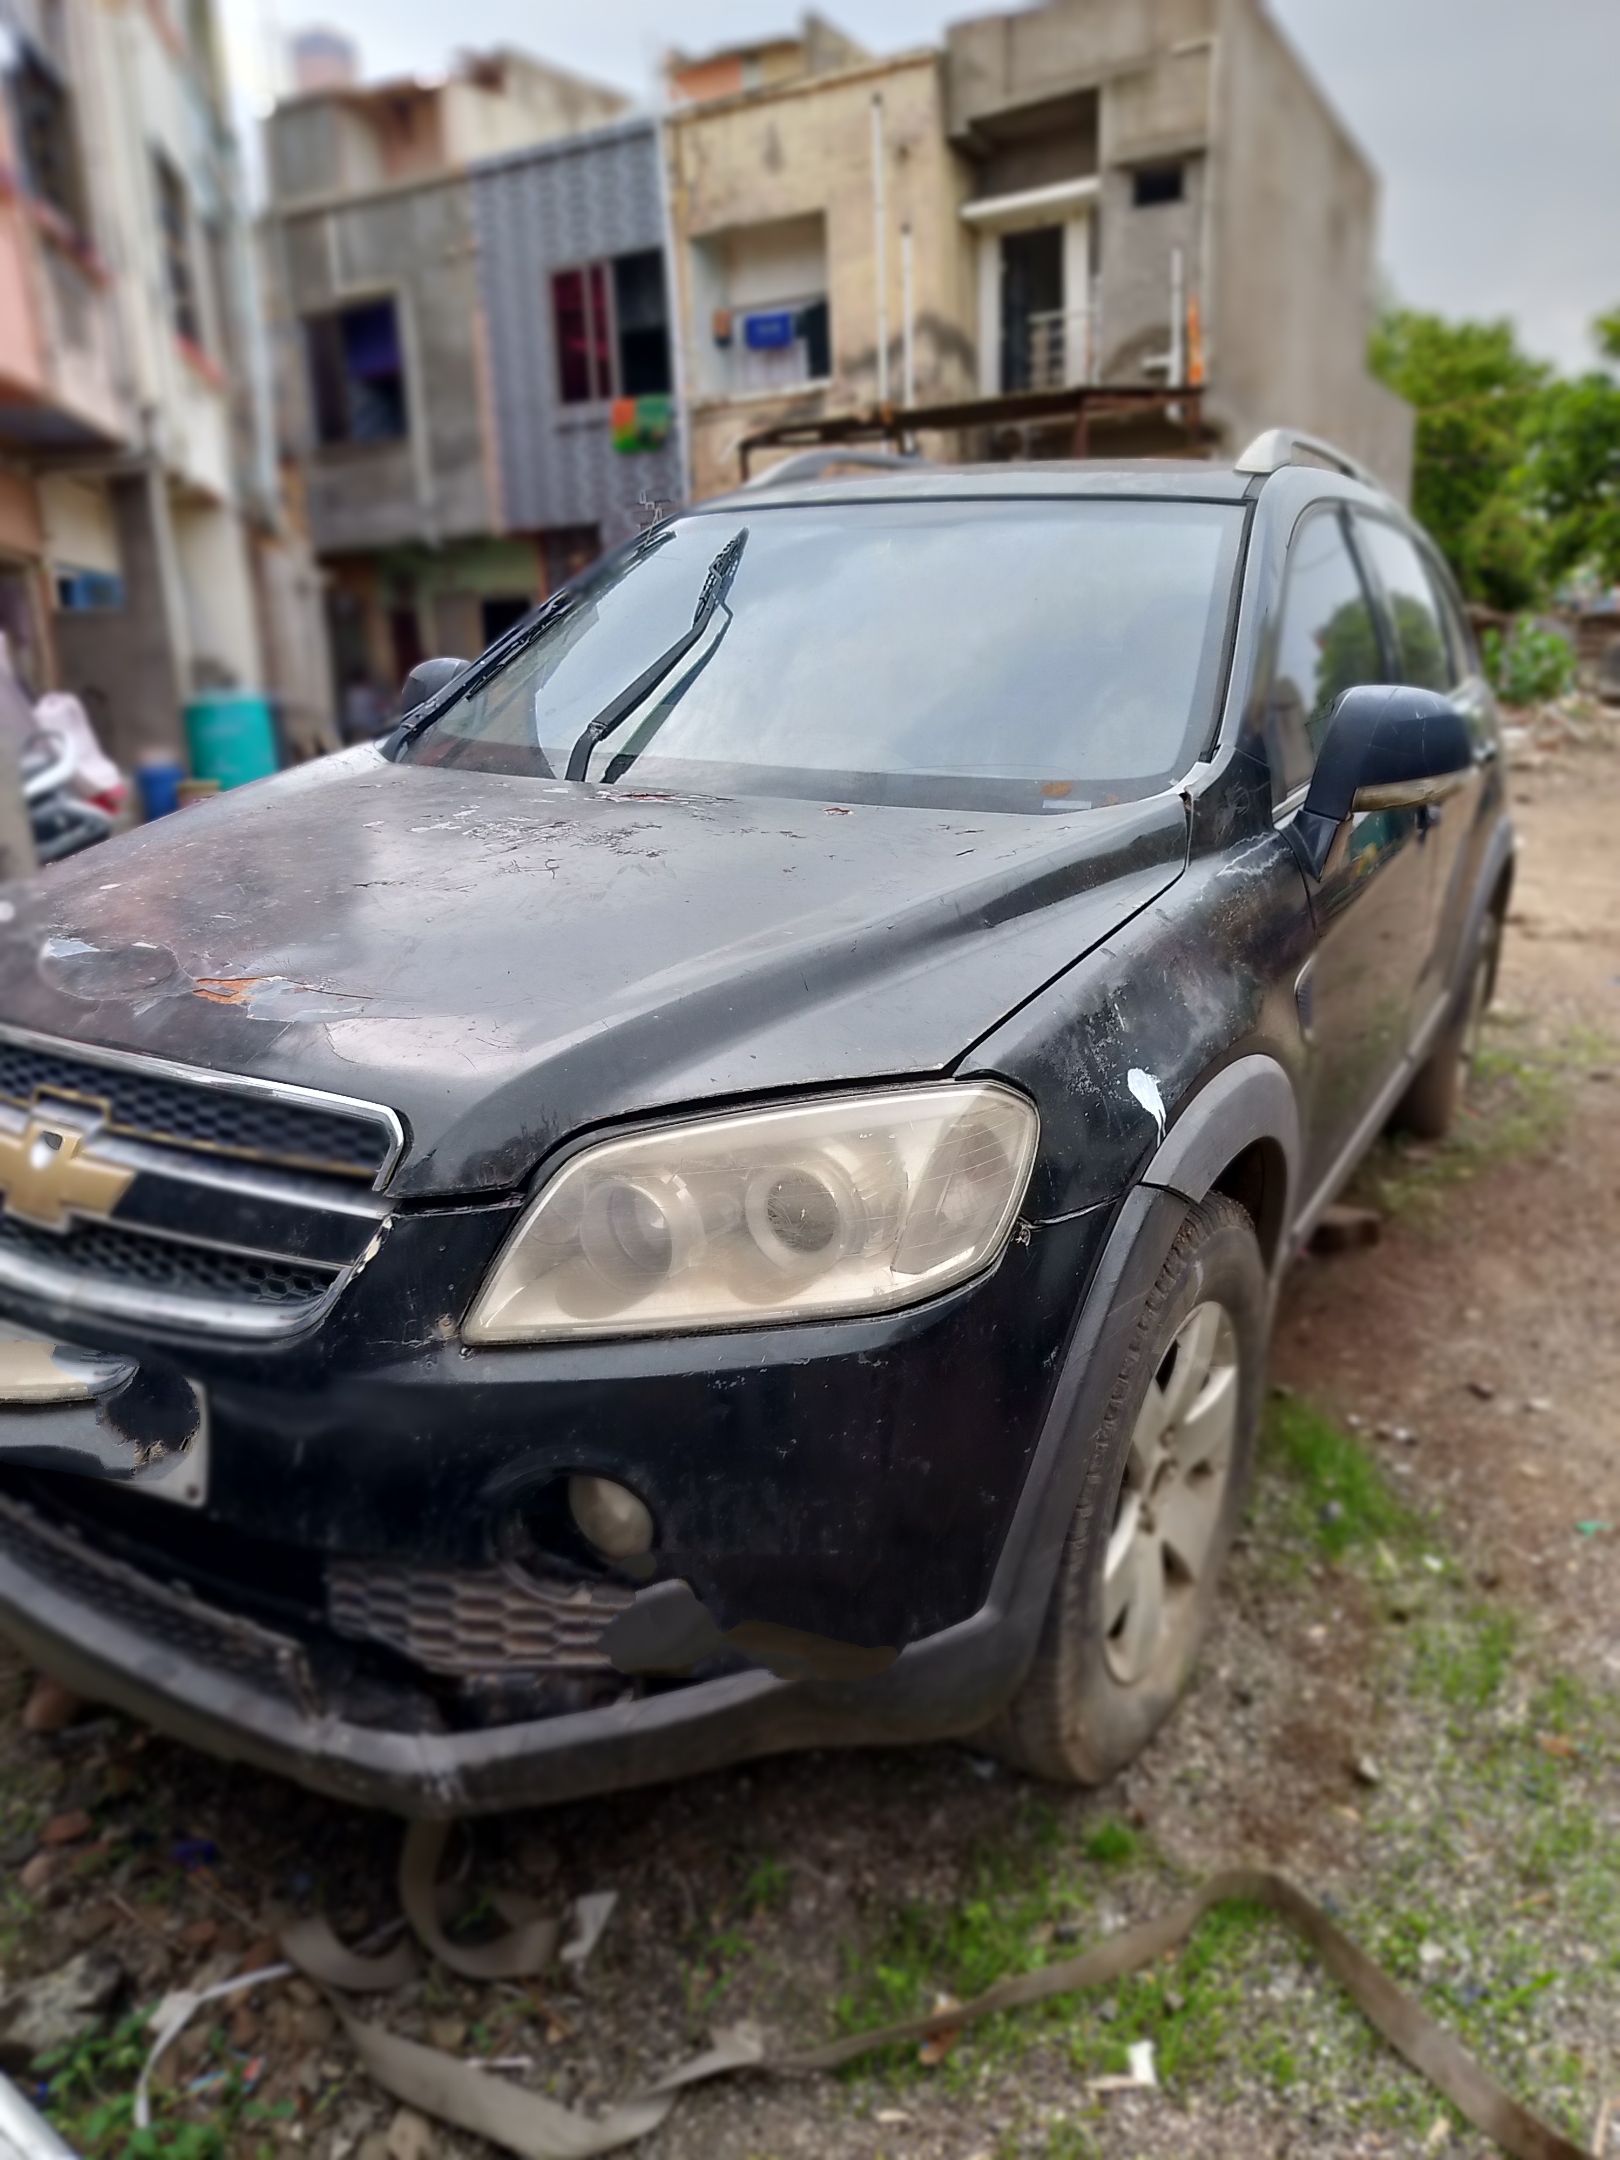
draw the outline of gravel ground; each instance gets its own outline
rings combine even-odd
[[[1620,930],[1611,839],[1620,810],[1620,726],[1580,712],[1544,716],[1514,744],[1514,790],[1525,842],[1498,1005],[1478,1101],[1445,1149],[1382,1148],[1359,1182],[1386,1222],[1376,1247],[1299,1264],[1283,1299],[1263,1468],[1211,1642],[1179,1712],[1127,1778],[1089,1795],[1035,1785],[961,1748],[779,1758],[683,1785],[476,1825],[458,1854],[476,1888],[515,1886],[554,1899],[614,1888],[620,1906],[585,1973],[566,1984],[467,1986],[436,1970],[382,2008],[394,2028],[466,2055],[528,2057],[518,2081],[591,2105],[745,2016],[778,2041],[807,2041],[959,1997],[1162,1907],[1217,1865],[1248,1857],[1287,1867],[1523,2097],[1584,2140],[1620,2082],[1620,1341],[1614,1322],[1613,1217],[1620,1186]],[[246,1970],[293,1912],[324,1908],[351,1940],[394,1915],[394,1828],[94,1713],[54,1739],[21,1729],[28,1674],[0,1668],[0,1958],[13,1988],[84,1950],[118,1959],[126,1987],[94,2034],[41,2077],[50,2111],[87,2152],[395,2160],[483,2153],[473,2140],[399,2117],[357,2069],[314,1990],[284,1982],[186,2035],[150,2137],[131,2142],[128,2098],[142,2045],[137,2019],[166,1991]],[[773,2160],[804,2153],[910,2160],[1076,2160],[1076,2155],[1477,2154],[1488,2148],[1388,2053],[1274,1919],[1240,1908],[1212,1916],[1180,1955],[1133,1982],[982,2026],[926,2067],[911,2052],[841,2076],[696,2090],[639,2150],[647,2160]],[[1141,2038],[1155,2042],[1161,2089],[1127,2096],[1091,2090]]]

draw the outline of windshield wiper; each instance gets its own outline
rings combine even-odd
[[[672,643],[639,677],[622,691],[585,726],[570,751],[565,778],[575,782],[585,780],[592,754],[599,743],[620,726],[696,645],[722,607],[730,615],[727,599],[750,531],[745,526],[720,550],[708,568],[690,629]]]

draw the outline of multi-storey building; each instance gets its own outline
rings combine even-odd
[[[311,572],[280,523],[240,175],[209,0],[146,0],[141,7],[110,7],[93,0],[4,0],[0,119],[6,184],[0,192],[0,432],[7,468],[0,490],[0,598],[33,691],[62,686],[81,694],[111,752],[128,766],[145,751],[180,748],[182,707],[196,693],[227,684],[282,692],[293,733],[318,741],[327,693],[323,668],[309,666]]]
[[[1258,0],[1047,0],[1047,5],[953,24],[943,49],[877,61],[840,52],[817,64],[808,39],[679,61],[672,70],[668,133],[677,289],[681,292],[697,492],[734,484],[743,439],[787,426],[804,428],[883,405],[952,404],[1090,387],[1198,391],[1197,406],[1170,398],[1103,413],[1090,447],[1125,452],[1184,450],[1194,410],[1208,439],[1235,448],[1265,424],[1289,424],[1333,437],[1404,492],[1410,473],[1411,414],[1365,368],[1373,306],[1377,187],[1373,171]],[[1077,444],[1074,417],[999,415],[993,402],[924,445],[948,455],[1068,454]]]
[[[660,160],[653,122],[621,119],[625,98],[511,52],[465,60],[447,80],[329,88],[280,105],[268,123],[271,202],[265,225],[284,444],[297,467],[311,535],[329,578],[330,623],[339,672],[356,725],[369,725],[408,669],[427,653],[473,654],[602,547],[635,530],[647,503],[683,493],[670,347]]]

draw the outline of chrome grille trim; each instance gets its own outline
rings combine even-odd
[[[127,1124],[107,1114],[106,1129],[112,1133],[226,1159],[284,1163],[289,1167],[319,1174],[364,1177],[372,1190],[382,1190],[398,1164],[407,1140],[399,1114],[386,1105],[290,1083],[187,1065],[145,1053],[133,1053],[51,1036],[0,1022],[0,1044],[67,1066],[127,1075],[187,1091],[208,1091],[223,1097],[336,1119],[377,1131],[383,1151],[376,1165],[345,1162],[335,1156],[267,1155],[251,1147],[235,1148]],[[93,1094],[94,1077],[82,1094],[71,1084],[40,1079],[27,1097],[0,1081],[0,1097],[25,1111],[39,1098],[82,1102],[106,1112],[106,1097]],[[5,1063],[0,1046],[0,1072]]]
[[[634,1600],[632,1589],[606,1581],[525,1579],[494,1570],[454,1570],[393,1561],[344,1558],[328,1561],[328,1622],[339,1635],[388,1647],[428,1672],[463,1679],[515,1674],[609,1673],[614,1669],[599,1644],[602,1631]]]
[[[114,1283],[104,1276],[59,1265],[32,1256],[24,1258],[0,1244],[0,1289],[72,1313],[172,1331],[265,1342],[300,1332],[324,1317],[355,1271],[353,1267],[334,1274],[318,1296],[301,1302],[264,1303],[178,1294],[143,1285]]]
[[[31,1117],[82,1128],[104,1162],[124,1164],[135,1176],[108,1217],[82,1210],[48,1229],[0,1209],[0,1289],[65,1313],[178,1332],[257,1342],[295,1335],[319,1322],[386,1233],[390,1203],[376,1193],[404,1151],[404,1125],[387,1108],[295,1086],[211,1072],[141,1055],[80,1046],[0,1023],[0,1126],[15,1136]],[[375,1170],[333,1157],[346,1132],[371,1148]]]

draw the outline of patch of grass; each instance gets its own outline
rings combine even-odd
[[[753,1913],[758,1913],[778,1907],[786,1901],[790,1886],[790,1875],[787,1866],[773,1856],[765,1855],[754,1865],[743,1887],[743,1900]]]
[[[1262,1434],[1262,1461],[1282,1472],[1287,1498],[1284,1510],[1297,1537],[1336,1561],[1356,1548],[1384,1543],[1410,1547],[1422,1533],[1418,1519],[1390,1489],[1378,1464],[1357,1441],[1306,1402],[1292,1397],[1274,1399],[1268,1406]]]
[[[1104,1818],[1082,1840],[1082,1849],[1087,1859],[1102,1865],[1124,1864],[1136,1856],[1138,1840],[1129,1828],[1112,1818]]]
[[[1499,1607],[1477,1604],[1457,1616],[1450,1615],[1425,1630],[1416,1640],[1411,1676],[1419,1689],[1437,1695],[1448,1707],[1468,1711],[1482,1711],[1499,1696],[1513,1661],[1519,1633],[1515,1615]]]
[[[46,2089],[41,2111],[83,2160],[217,2160],[294,2110],[291,2102],[269,2104],[254,2098],[244,2087],[237,2064],[225,2056],[217,2039],[210,2068],[225,2070],[224,2081],[193,2101],[181,2093],[154,2093],[155,2121],[143,2130],[134,2126],[134,2085],[152,2038],[144,2018],[135,2014],[109,2029],[100,2029],[42,2059],[37,2066]],[[189,2104],[207,2111],[201,2121],[182,2112]]]
[[[1354,1181],[1359,1196],[1382,1211],[1418,1227],[1438,1228],[1446,1190],[1501,1162],[1541,1153],[1561,1136],[1573,1105],[1570,1082],[1594,1066],[1612,1062],[1617,1045],[1599,1030],[1576,1026],[1550,1047],[1530,1040],[1504,1041],[1503,1036],[1523,1028],[1524,1016],[1492,1012],[1453,1131],[1439,1144],[1414,1142],[1397,1132],[1384,1137],[1368,1155]]]

